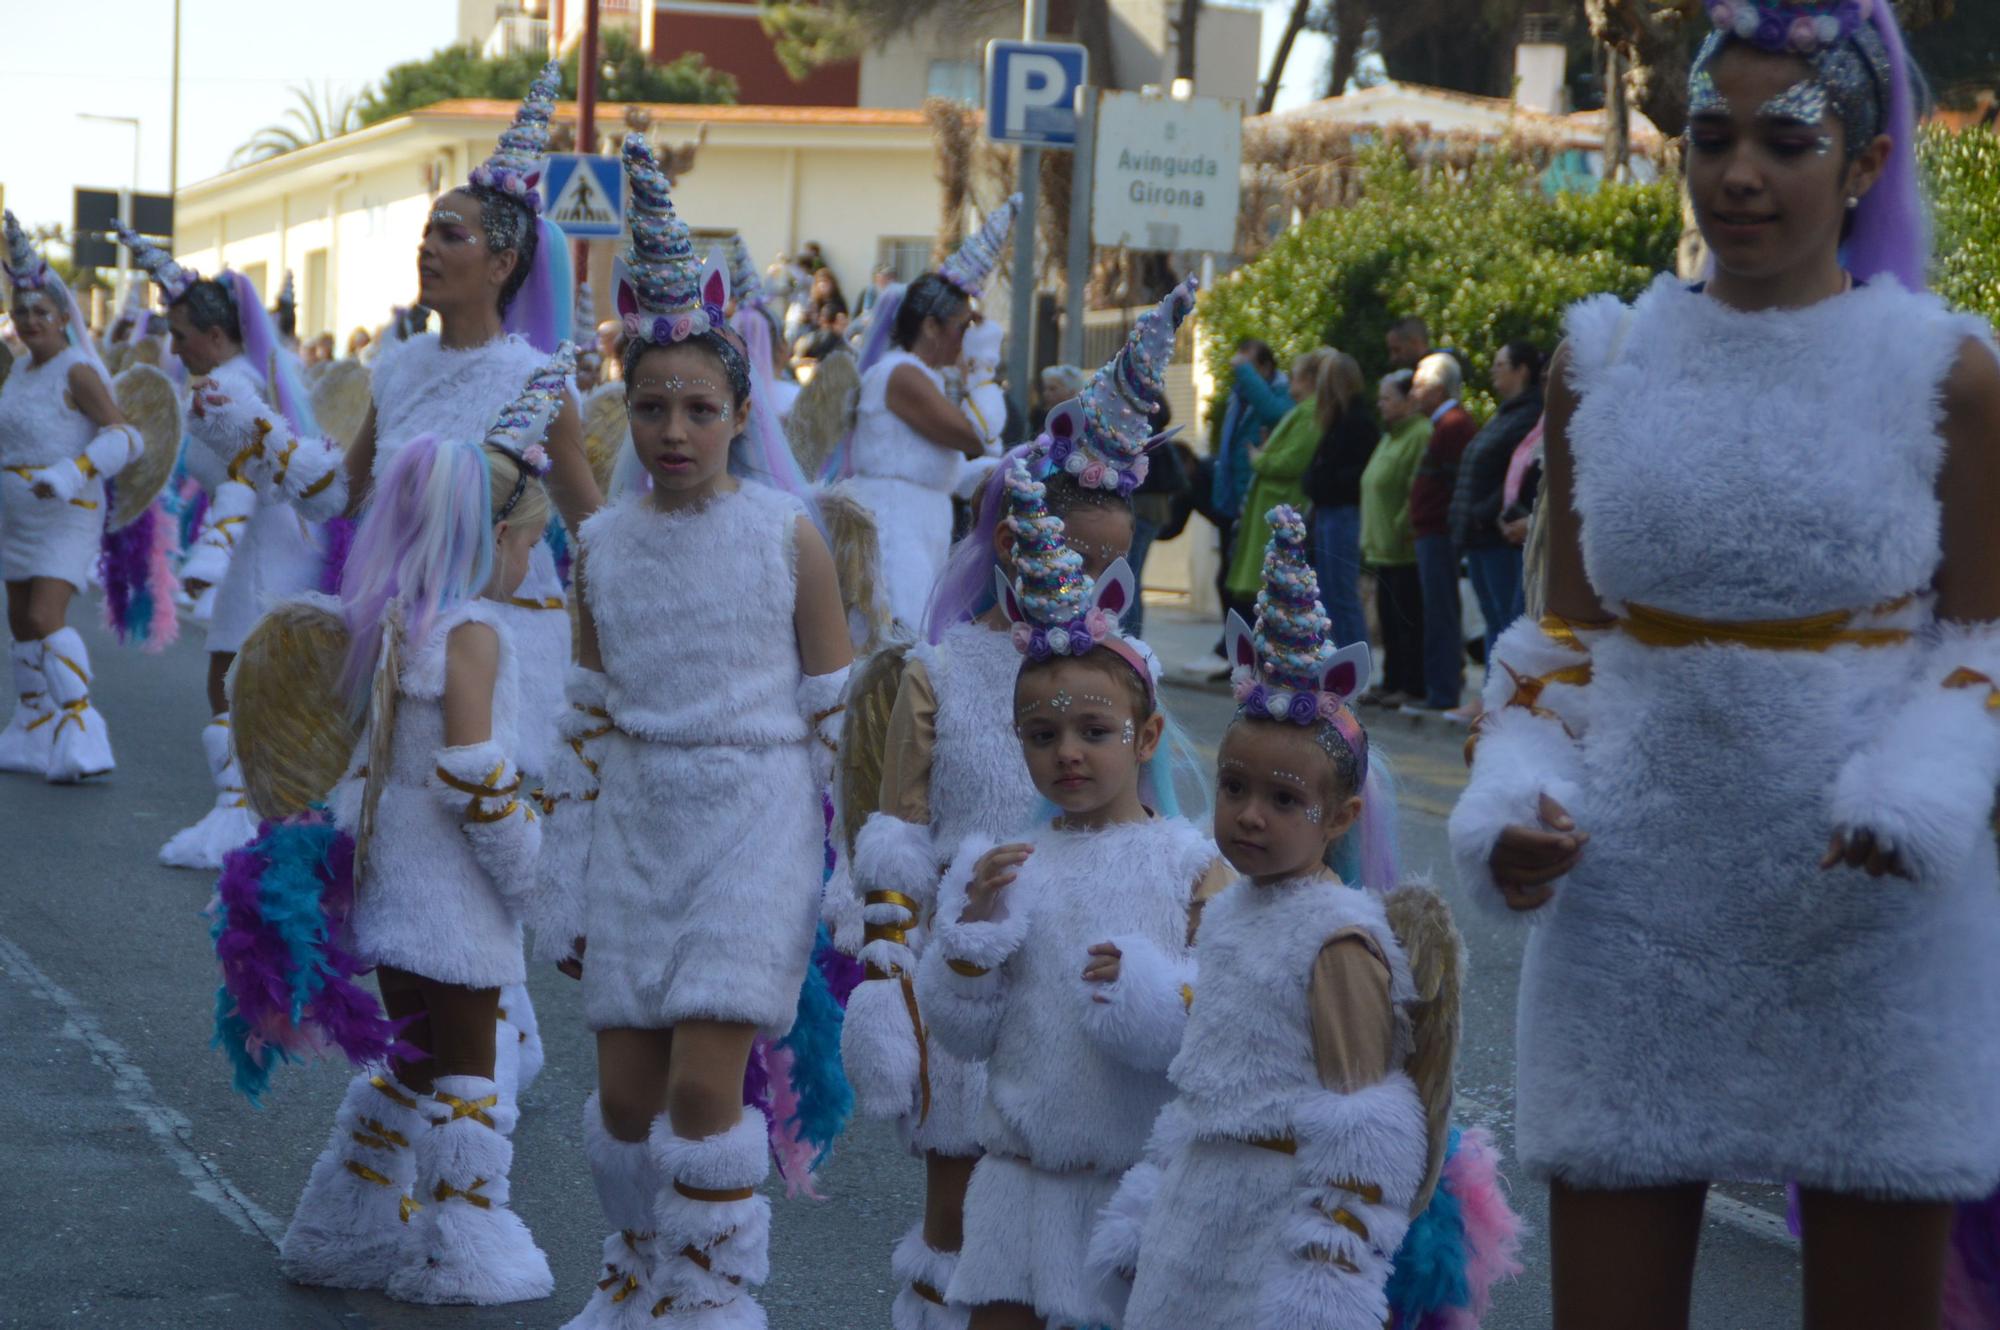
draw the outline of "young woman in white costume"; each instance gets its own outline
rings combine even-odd
[[[1991,818],[2000,769],[2000,525],[2000,368],[1989,327],[1923,291],[1928,249],[1914,163],[1913,72],[1887,4],[1711,0],[1716,26],[1692,68],[1686,162],[1690,201],[1713,258],[1711,277],[1692,288],[1664,277],[1628,308],[1605,296],[1575,306],[1551,378],[1546,429],[1547,618],[1519,623],[1497,645],[1471,781],[1450,823],[1461,878],[1475,899],[1532,922],[1520,990],[1517,1137],[1524,1162],[1550,1180],[1555,1326],[1684,1327],[1706,1188],[1712,1180],[1794,1181],[1798,1186],[1808,1327],[1936,1327],[1951,1202],[1984,1197],[2000,1177],[2000,1043],[2000,888]]]

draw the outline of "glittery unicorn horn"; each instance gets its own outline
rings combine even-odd
[[[509,128],[501,134],[495,152],[469,175],[470,184],[504,192],[537,214],[541,208],[538,186],[550,132],[550,119],[561,84],[560,64],[551,59],[533,81]]]
[[[8,280],[14,291],[42,290],[59,281],[12,211],[4,210],[6,254],[4,265]]]
[[[627,332],[660,346],[713,330],[723,330],[729,289],[726,267],[712,253],[706,262],[695,254],[690,230],[672,208],[669,183],[642,135],[634,133],[625,137],[622,155],[629,185],[627,220],[630,240],[624,254],[614,264],[617,310]]]
[[[561,410],[567,394],[567,384],[576,364],[574,344],[564,341],[553,357],[532,374],[519,396],[503,407],[483,442],[511,456],[521,464],[524,473],[539,478],[547,474],[551,464],[543,442],[550,424]],[[511,510],[525,484],[525,479],[505,508]]]
[[[1151,423],[1164,398],[1166,369],[1171,359],[1177,330],[1194,307],[1197,280],[1190,277],[1138,319],[1126,342],[1109,362],[1098,370],[1079,396],[1062,403],[1049,412],[1043,443],[1049,465],[1069,472],[1083,487],[1112,490],[1128,497],[1147,477],[1147,451],[1171,439],[1177,430],[1154,435]]]
[[[136,264],[149,275],[170,306],[203,278],[199,272],[179,265],[168,252],[132,230],[121,221],[114,224],[119,241],[131,251]]]
[[[585,351],[580,351],[579,355],[596,352],[594,346],[586,340],[593,336],[597,321],[595,298],[591,284],[586,280],[576,283],[573,326],[576,339],[585,342]]]
[[[756,268],[746,241],[740,232],[732,232],[725,243],[731,287],[740,306],[762,305],[765,296],[762,279]]]
[[[1010,583],[1003,569],[994,569],[999,603],[1011,623],[1014,646],[1031,661],[1043,661],[1055,656],[1081,657],[1101,645],[1124,658],[1151,690],[1154,681],[1150,662],[1119,630],[1119,619],[1136,601],[1136,581],[1125,559],[1116,559],[1094,585],[1083,569],[1083,558],[1066,543],[1064,523],[1045,506],[1045,486],[1031,476],[1022,458],[1010,462],[1005,477],[1016,579]]]
[[[1311,560],[1304,520],[1294,508],[1282,504],[1267,513],[1272,532],[1263,563],[1263,588],[1257,597],[1255,630],[1233,611],[1229,614],[1226,633],[1235,696],[1242,715],[1308,725],[1335,723],[1349,701],[1372,677],[1371,652],[1365,641],[1337,648],[1328,635],[1332,624],[1319,599],[1319,586]]]
[[[978,300],[999,263],[1023,201],[1023,196],[1016,192],[986,217],[982,225],[939,269],[940,275],[969,298]]]

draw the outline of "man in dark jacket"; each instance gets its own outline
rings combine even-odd
[[[1462,455],[1478,429],[1459,401],[1463,381],[1457,361],[1449,354],[1433,353],[1418,364],[1411,394],[1418,408],[1430,414],[1433,433],[1411,489],[1410,512],[1423,599],[1425,700],[1405,709],[1417,713],[1454,711],[1460,703],[1464,641],[1458,585],[1458,559],[1451,536],[1449,516]]]
[[[1521,593],[1522,551],[1503,534],[1500,520],[1508,468],[1517,447],[1531,431],[1544,410],[1541,384],[1542,358],[1538,349],[1526,341],[1506,344],[1493,360],[1492,385],[1501,407],[1467,447],[1462,458],[1449,513],[1449,528],[1456,551],[1462,556],[1485,623],[1486,659],[1491,660],[1494,641],[1515,616]]]

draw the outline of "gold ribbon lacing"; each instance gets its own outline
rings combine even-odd
[[[361,1129],[350,1133],[353,1140],[369,1148],[381,1150],[391,1150],[409,1147],[408,1138],[376,1119],[362,1118],[359,1123]]]
[[[719,1235],[702,1248],[690,1243],[681,1248],[677,1254],[707,1273],[714,1273],[712,1251],[735,1234],[736,1229],[732,1228]],[[728,1302],[712,1301],[679,1301],[671,1294],[659,1301],[651,1310],[653,1318],[660,1318],[670,1311],[697,1311],[727,1306]],[[685,1187],[677,1180],[674,1187],[681,1194],[697,1200],[719,1197],[730,1199],[746,1199],[755,1193],[753,1188],[744,1188],[741,1192],[711,1193]],[[733,1286],[741,1286],[743,1276],[725,1273],[720,1277]]]
[[[821,724],[836,715],[843,713],[847,709],[843,703],[817,712],[810,718],[809,725],[814,737],[830,752],[838,753],[837,743],[827,738],[820,731]]]
[[[1986,710],[2000,712],[2000,687],[1986,674],[1961,666],[1944,679],[1941,686],[1947,689],[1961,689],[1985,685],[1988,691],[1983,703]]]
[[[899,985],[916,1038],[919,1055],[920,1110],[918,1125],[926,1123],[932,1104],[932,1086],[928,1068],[928,1035],[922,1020],[912,976],[897,966],[884,966],[869,961],[864,967],[864,976],[870,980],[895,980]],[[907,946],[907,929],[915,923],[921,912],[918,902],[904,893],[884,889],[864,893],[864,905],[894,905],[908,912],[911,918],[903,924],[864,923],[864,943],[881,940]]]
[[[958,958],[947,958],[947,964],[953,972],[965,977],[972,978],[982,977],[990,973],[990,969]]]
[[[329,487],[339,475],[339,467],[335,466],[329,469],[321,478],[302,490],[299,497],[303,499],[311,499]]]
[[[565,601],[559,596],[540,598],[531,598],[514,596],[509,598],[507,603],[512,606],[533,611],[544,611],[559,610],[565,608]]]
[[[480,1209],[491,1209],[492,1199],[479,1193],[479,1189],[487,1185],[488,1180],[481,1177],[475,1179],[469,1188],[459,1189],[441,1179],[437,1182],[433,1193],[435,1201],[441,1204],[454,1197],[459,1198]]]
[[[417,1100],[399,1091],[394,1084],[382,1075],[378,1074],[370,1077],[370,1085],[385,1097],[404,1108],[413,1111],[419,1109]],[[214,722],[225,724],[227,722]]]
[[[476,1100],[466,1100],[438,1090],[434,1096],[435,1100],[450,1107],[452,1111],[451,1122],[469,1118],[490,1129],[497,1130],[496,1123],[483,1111],[497,1106],[499,1095],[495,1094]]]
[[[908,1286],[913,1293],[923,1300],[938,1306],[948,1305],[942,1295],[932,1286],[923,1282],[912,1280]]]
[[[672,1185],[677,1193],[687,1199],[711,1203],[727,1203],[751,1199],[755,1194],[755,1187],[724,1189],[708,1189],[695,1187],[676,1179]]]
[[[614,730],[608,711],[602,708],[582,706],[572,703],[572,709],[604,722],[568,738],[567,742],[581,765],[586,769],[593,781],[598,780],[600,775],[599,763],[587,753],[585,746],[588,742],[602,738]],[[537,788],[530,797],[542,810],[544,816],[552,816],[562,801],[570,796],[550,794],[545,788]],[[599,798],[600,790],[594,786],[580,797],[585,802],[594,802]]]
[[[95,474],[95,466],[89,463],[88,457],[80,457],[76,459],[69,459],[77,466],[87,480]],[[4,468],[32,485],[35,468],[16,466]],[[71,506],[87,509],[95,509],[100,506],[97,502],[78,498],[73,498],[68,501]]]
[[[440,765],[434,770],[438,779],[450,788],[472,796],[464,815],[467,820],[483,824],[499,822],[516,812],[521,805],[514,797],[519,791],[521,779],[518,773],[510,784],[501,786],[497,783],[507,767],[504,758],[479,784],[460,779]],[[490,812],[483,807],[484,799],[507,799],[503,808]]]
[[[1559,684],[1580,687],[1590,684],[1592,677],[1592,663],[1587,659],[1580,664],[1562,667],[1542,675],[1524,676],[1505,661],[1498,662],[1513,683],[1513,692],[1501,709],[1522,708],[1539,717],[1556,721],[1573,739],[1577,737],[1558,713],[1540,705],[1540,696],[1549,685]],[[1556,644],[1587,655],[1588,649],[1569,622],[1556,615],[1546,615],[1537,623],[1543,634]],[[1485,711],[1473,722],[1463,748],[1464,761],[1470,766],[1492,712]]]

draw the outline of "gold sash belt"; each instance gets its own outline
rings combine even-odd
[[[1703,620],[1635,603],[1628,603],[1625,616],[1615,622],[1619,631],[1648,646],[1673,647],[1708,645],[1740,645],[1763,650],[1824,651],[1837,646],[1877,647],[1903,644],[1911,639],[1911,630],[1898,628],[1851,627],[1856,612],[1839,610],[1796,619],[1749,621]],[[1907,596],[1867,611],[1872,615],[1886,615],[1906,607],[1914,598]]]

